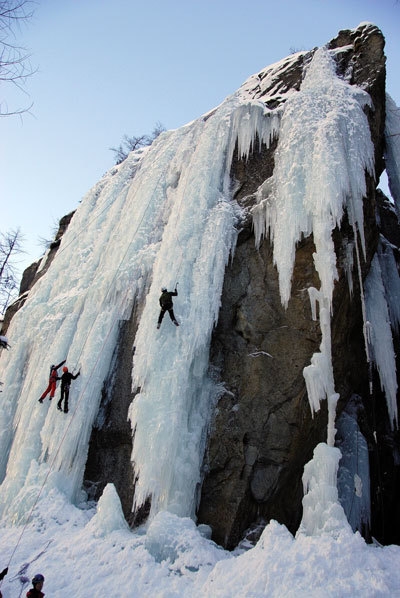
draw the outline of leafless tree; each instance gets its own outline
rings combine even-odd
[[[34,73],[30,63],[30,57],[25,48],[19,45],[16,40],[16,34],[22,23],[30,19],[33,14],[33,10],[34,0],[0,0],[0,82],[3,83],[13,84],[22,90],[27,78]],[[4,116],[20,114],[29,110],[32,104],[15,110],[10,110],[5,100],[1,97],[0,104],[0,116]]]
[[[0,232],[0,314],[4,314],[7,307],[16,297],[18,293],[18,275],[15,257],[19,254],[24,253],[21,246],[23,239],[19,228],[16,230],[11,230],[5,233]]]
[[[121,143],[118,148],[111,147],[110,150],[115,153],[115,164],[119,164],[123,162],[127,157],[130,152],[143,147],[151,145],[156,138],[163,132],[167,129],[159,122],[157,122],[153,129],[151,135],[145,135],[129,137],[128,135],[124,135]]]

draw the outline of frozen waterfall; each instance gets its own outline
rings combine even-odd
[[[76,503],[83,497],[81,489],[92,426],[99,409],[102,386],[109,373],[118,336],[118,321],[129,319],[135,300],[145,301],[136,337],[132,371],[133,390],[136,394],[129,411],[133,437],[132,461],[137,481],[133,507],[140,507],[150,496],[153,516],[163,509],[180,516],[194,516],[201,479],[201,467],[212,410],[218,398],[219,388],[208,372],[208,356],[212,329],[217,321],[225,269],[236,243],[240,211],[234,200],[230,169],[236,145],[241,158],[279,136],[273,177],[260,186],[253,214],[257,245],[265,234],[271,238],[283,306],[289,303],[296,244],[304,236],[313,234],[316,249],[313,260],[320,279],[320,289],[309,289],[315,317],[319,317],[322,333],[320,349],[304,372],[311,408],[318,412],[320,400],[328,398],[330,414],[327,443],[333,445],[336,400],[331,360],[330,321],[333,289],[337,274],[332,232],[346,211],[364,249],[363,220],[363,197],[366,191],[365,172],[374,173],[373,148],[364,107],[371,103],[368,94],[336,77],[333,59],[325,48],[316,51],[299,92],[290,92],[281,107],[271,111],[244,86],[213,111],[179,129],[163,133],[147,148],[131,153],[123,163],[109,171],[85,197],[71,221],[49,270],[33,287],[23,308],[14,317],[8,332],[14,349],[1,355],[2,379],[7,392],[3,394],[0,415],[0,514],[15,522],[24,518],[39,496],[55,486]],[[72,384],[70,416],[61,415],[51,403],[38,404],[38,399],[47,384],[47,367],[64,359],[75,372],[80,367],[82,375]],[[174,307],[180,326],[176,329],[166,316],[159,331],[156,327],[160,287],[176,288],[178,292]],[[313,491],[311,480],[325,458],[332,466],[328,481],[330,501],[336,502],[333,479],[337,468],[337,449],[319,447],[305,484]]]
[[[230,162],[240,129],[233,116],[245,99],[237,92],[213,112],[177,130],[164,133],[148,148],[134,152],[120,165],[112,169],[86,196],[73,217],[50,269],[31,291],[28,299],[11,323],[9,335],[13,340],[13,351],[2,355],[2,380],[7,390],[0,416],[0,470],[1,480],[0,513],[16,521],[30,510],[38,494],[55,485],[73,501],[79,501],[91,430],[100,404],[102,386],[110,370],[120,320],[129,318],[135,298],[146,299],[136,338],[132,377],[134,390],[140,389],[129,411],[134,437],[132,459],[138,479],[135,496],[136,507],[151,496],[153,513],[165,508],[180,515],[194,515],[204,448],[211,410],[220,390],[208,376],[208,355],[211,332],[217,319],[225,268],[236,241],[239,210],[231,196]],[[71,386],[71,414],[64,420],[48,401],[39,405],[38,400],[47,383],[48,367],[62,360],[73,370],[81,369],[82,375]],[[161,285],[172,289],[178,284],[175,312],[181,325],[175,329],[166,317],[160,330],[156,329]],[[265,141],[271,138],[280,119],[259,114],[258,125],[263,121]],[[251,131],[243,125],[247,137],[251,139]]]

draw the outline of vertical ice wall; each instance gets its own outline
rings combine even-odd
[[[168,188],[171,184],[170,164],[185,131],[165,133],[147,150],[134,153],[122,164],[108,173],[86,196],[73,218],[50,269],[33,288],[25,305],[13,318],[8,333],[13,340],[13,350],[1,356],[2,379],[4,386],[0,415],[0,476],[3,481],[0,493],[0,512],[14,519],[25,515],[41,487],[56,484],[74,501],[79,496],[93,420],[97,414],[103,382],[107,375],[118,334],[118,320],[126,318],[130,311],[134,297],[145,292],[162,234],[164,221],[169,213]],[[47,385],[49,365],[65,359],[71,370],[82,366],[82,375],[72,384],[69,416],[57,412],[55,402],[39,404],[38,399]]]
[[[353,531],[359,530],[361,534],[370,529],[371,521],[370,476],[368,443],[359,429],[357,411],[360,397],[354,396],[339,417],[337,423],[338,434],[337,445],[342,454],[338,474],[338,488],[339,498]]]
[[[366,310],[369,334],[368,339],[371,349],[372,358],[377,367],[379,374],[382,388],[385,393],[390,422],[392,426],[397,424],[397,382],[395,356],[391,328],[388,305],[385,294],[385,290],[378,255],[375,255],[371,265],[371,269],[365,282],[365,290]]]
[[[393,253],[393,249],[390,243],[381,235],[377,253],[382,276],[382,281],[384,285],[385,296],[389,313],[389,317],[392,328],[397,333],[399,332],[400,318],[400,279],[395,258]]]
[[[260,233],[269,234],[274,246],[274,261],[278,269],[282,302],[286,306],[289,300],[296,245],[300,239],[313,233],[316,250],[314,257],[315,265],[321,279],[321,291],[330,304],[332,297],[333,285],[337,276],[336,259],[331,236],[332,230],[341,223],[344,207],[348,211],[351,224],[356,223],[364,248],[363,219],[363,197],[366,193],[365,170],[373,174],[373,150],[368,123],[363,107],[372,104],[369,96],[360,89],[349,85],[336,76],[334,63],[328,52],[321,48],[316,52],[301,86],[300,92],[289,97],[284,108],[278,145],[275,155],[275,165],[270,197],[262,198],[260,204],[252,211]]]
[[[400,280],[397,266],[390,243],[381,235],[376,255],[373,260],[370,271],[365,283],[366,331],[368,347],[372,360],[377,368],[380,379],[382,389],[385,393],[390,422],[392,426],[398,426],[397,399],[397,381],[396,364],[392,334],[392,330],[398,333],[400,318]],[[390,96],[386,93],[385,148],[385,161],[389,186],[398,220],[400,217],[400,110]]]
[[[230,164],[237,137],[246,139],[249,144],[254,143],[256,133],[262,131],[261,140],[268,145],[278,122],[265,107],[256,103],[253,109],[240,106],[237,100],[223,103],[205,125],[194,124],[192,133],[176,153],[173,163],[178,183],[171,191],[171,214],[164,228],[160,249],[154,264],[153,277],[136,337],[133,370],[134,389],[141,388],[131,406],[129,415],[134,433],[132,459],[138,479],[135,488],[134,507],[139,507],[151,496],[151,515],[164,508],[179,515],[194,516],[196,507],[196,491],[200,489],[201,479],[200,471],[211,410],[219,391],[208,375],[208,357],[211,334],[218,317],[225,267],[236,240],[234,204],[230,202]],[[174,312],[181,326],[175,328],[166,315],[159,331],[155,327],[161,286],[173,289],[178,281],[178,296],[174,301]],[[235,108],[246,116],[238,125]]]
[[[284,107],[272,181],[260,188],[258,204],[253,210],[257,243],[263,235],[269,235],[273,243],[274,261],[278,270],[282,305],[288,305],[297,242],[312,233],[315,245],[314,261],[321,285],[319,291],[310,289],[310,300],[318,303],[322,335],[320,352],[313,355],[311,364],[303,370],[312,411],[318,410],[320,401],[327,398],[331,415],[328,430],[328,443],[334,444],[334,412],[338,396],[335,392],[331,361],[330,316],[334,283],[337,278],[336,258],[332,237],[332,230],[341,223],[344,209],[348,212],[350,222],[358,231],[361,244],[364,249],[363,214],[363,198],[366,192],[365,170],[372,174],[374,169],[373,150],[368,123],[363,107],[372,104],[368,94],[338,78],[335,72],[335,64],[327,51],[321,47],[315,54],[306,74],[299,93],[289,97]],[[314,303],[313,312],[316,318],[317,310]]]
[[[395,103],[388,93],[386,95],[386,110],[385,133],[385,160],[390,192],[395,202],[396,210],[399,220],[400,218],[400,109]]]
[[[200,484],[200,469],[209,414],[215,392],[207,375],[209,339],[218,311],[225,266],[236,239],[234,210],[230,201],[230,188],[224,185],[226,168],[226,147],[229,136],[229,106],[225,105],[205,123],[200,121],[191,126],[191,132],[177,150],[171,164],[175,183],[169,190],[170,213],[164,224],[162,237],[152,273],[152,279],[136,337],[133,370],[133,388],[141,388],[131,406],[129,415],[134,433],[132,460],[137,478],[135,489],[135,507],[142,504],[151,495],[153,514],[164,508],[181,515],[194,515],[196,485]],[[179,284],[174,310],[181,327],[173,326],[167,313],[160,330],[156,329],[159,306],[158,300],[163,285],[172,290]]]

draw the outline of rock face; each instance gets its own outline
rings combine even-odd
[[[32,264],[24,271],[20,286],[18,299],[7,308],[2,326],[2,333],[5,334],[8,328],[10,322],[14,314],[24,305],[29,291],[32,287],[45,273],[49,268],[60,245],[61,239],[67,228],[75,212],[71,212],[60,219],[58,229],[55,238],[50,244],[46,256]]]
[[[256,251],[250,221],[244,224],[232,265],[227,268],[219,320],[212,343],[210,361],[217,368],[226,390],[217,407],[205,462],[205,474],[198,516],[200,521],[212,526],[215,541],[232,549],[243,536],[244,530],[258,519],[275,519],[295,533],[301,519],[303,494],[301,480],[303,469],[317,443],[326,440],[327,415],[324,408],[312,419],[302,371],[320,345],[319,326],[312,320],[307,288],[311,286],[319,287],[318,277],[312,266],[313,240],[307,237],[297,248],[291,299],[287,311],[281,305],[276,270],[273,265],[271,245],[267,239]],[[390,483],[386,494],[382,496],[382,479],[378,470],[385,471],[388,479],[399,479],[393,453],[375,445],[373,431],[379,428],[381,441],[388,445],[397,441],[390,431],[379,381],[375,380],[373,397],[369,394],[367,365],[365,354],[359,284],[354,272],[354,294],[351,298],[343,266],[343,241],[354,236],[345,221],[334,237],[340,277],[335,286],[332,324],[333,360],[336,390],[340,394],[339,413],[355,393],[364,398],[358,424],[369,443],[372,469],[371,495],[373,504],[372,535],[384,541],[399,541],[400,530],[384,530],[384,518],[395,519],[394,499],[395,483]],[[336,48],[339,70],[350,82],[363,88],[371,95],[375,109],[368,114],[375,151],[376,176],[378,181],[383,168],[385,101],[385,75],[384,38],[377,28],[366,25],[355,31],[342,31],[327,47]],[[236,200],[247,209],[253,205],[255,192],[260,183],[272,175],[275,146],[251,156],[248,162],[234,162],[232,175],[240,183]],[[388,212],[385,217],[382,200],[378,206],[375,181],[369,180],[364,212],[368,255],[362,271],[365,276],[377,244],[378,236],[390,219]],[[304,65],[310,60],[311,54],[300,57],[295,67],[284,74],[274,107],[279,104],[279,95],[290,87],[299,89]],[[262,72],[258,76],[261,89],[254,88],[255,98],[262,99]],[[377,229],[375,210],[381,206],[381,230]],[[380,424],[373,418],[376,405],[380,406]],[[392,228],[398,232],[397,221]]]
[[[254,194],[259,185],[273,174],[276,142],[251,155],[247,161],[234,161],[231,175],[237,182],[236,199],[247,214],[243,222],[234,258],[226,271],[219,318],[210,349],[210,367],[225,389],[216,408],[204,462],[204,478],[198,511],[198,522],[212,526],[214,540],[227,548],[235,547],[250,526],[274,519],[296,532],[302,516],[302,472],[318,442],[326,442],[327,414],[325,405],[312,418],[302,371],[319,347],[321,337],[320,324],[312,319],[308,288],[320,286],[313,262],[314,243],[312,237],[304,238],[297,248],[291,296],[287,310],[282,307],[276,269],[273,264],[271,243],[267,238],[256,250],[249,209],[255,202]],[[352,240],[353,232],[345,218],[340,229],[334,232],[339,278],[335,285],[332,319],[332,355],[336,391],[340,394],[339,413],[357,396],[361,398],[357,414],[357,423],[368,444],[370,454],[372,518],[370,527],[362,530],[367,538],[372,535],[383,543],[400,542],[399,489],[399,435],[390,429],[385,402],[376,373],[369,370],[365,354],[362,309],[357,271],[353,272],[353,292],[351,296],[345,273],[346,243]],[[135,336],[144,298],[138,296],[130,320],[121,323],[121,333],[112,371],[104,386],[102,404],[91,438],[85,475],[86,485],[91,497],[97,499],[108,482],[114,482],[127,519],[132,526],[146,516],[146,507],[141,513],[131,514],[134,483],[130,459],[132,448],[131,430],[127,420],[128,408],[134,396],[131,387],[131,367]],[[377,182],[384,167],[385,74],[384,37],[376,27],[365,24],[354,30],[342,31],[327,46],[335,51],[339,72],[349,82],[365,89],[373,100],[374,110],[367,110],[375,152],[375,163]],[[367,257],[362,266],[362,277],[366,276],[381,233],[394,245],[400,247],[400,228],[389,202],[376,188],[376,181],[369,178],[364,210]],[[314,55],[313,50],[290,62],[267,105],[272,108],[280,105],[287,90],[300,88],[305,67]],[[254,80],[253,98],[261,100],[272,91],[263,87],[263,71]],[[372,377],[373,393],[368,383]]]
[[[226,274],[220,319],[214,335],[210,360],[220,370],[226,391],[218,404],[207,457],[205,478],[199,512],[199,519],[212,525],[216,542],[232,547],[242,538],[244,529],[260,516],[267,520],[273,518],[295,530],[300,522],[301,510],[292,506],[300,505],[302,496],[301,477],[304,463],[310,459],[315,445],[326,438],[326,418],[313,420],[308,403],[302,371],[320,344],[320,329],[311,318],[310,305],[306,289],[316,274],[307,265],[311,261],[307,257],[312,248],[312,241],[306,241],[298,251],[292,300],[286,312],[281,305],[276,269],[272,266],[272,251],[266,241],[257,252],[250,234],[238,247],[232,267]]]

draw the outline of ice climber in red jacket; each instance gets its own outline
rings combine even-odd
[[[48,386],[41,396],[38,402],[42,403],[47,394],[50,393],[50,400],[55,397],[56,385],[58,378],[58,374],[57,370],[64,364],[66,360],[64,360],[57,365],[51,365],[50,369],[49,382]]]

